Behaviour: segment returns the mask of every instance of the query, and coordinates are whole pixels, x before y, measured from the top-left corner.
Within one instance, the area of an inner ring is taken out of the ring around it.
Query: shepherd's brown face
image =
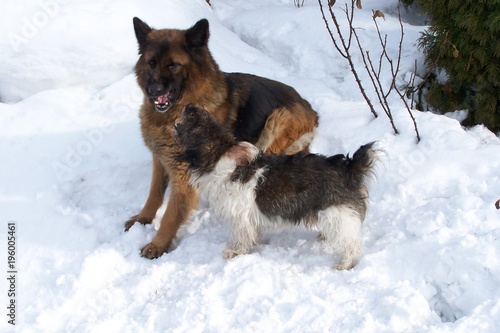
[[[154,106],[157,111],[163,113],[168,111],[182,96],[190,74],[194,70],[196,54],[200,52],[200,48],[207,48],[208,34],[208,21],[203,19],[198,22],[191,28],[187,30],[164,29],[158,30],[153,29],[138,18],[133,18],[134,28],[139,47],[139,53],[140,57],[135,68],[138,83],[149,100]]]

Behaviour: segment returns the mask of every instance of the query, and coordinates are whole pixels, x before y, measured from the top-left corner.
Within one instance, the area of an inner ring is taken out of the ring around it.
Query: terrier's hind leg
[[[233,221],[231,227],[231,235],[228,246],[223,252],[223,257],[226,259],[230,259],[236,256],[249,253],[251,249],[254,245],[258,243],[260,236],[260,232],[258,228],[254,223],[248,222],[244,223],[240,223]]]
[[[361,219],[356,211],[346,206],[331,207],[323,211],[319,212],[318,221],[318,225],[322,234],[328,243],[332,244],[335,249],[340,252],[342,257],[341,262],[333,268],[340,270],[345,270],[353,268],[358,262],[362,254],[363,247],[361,233]]]

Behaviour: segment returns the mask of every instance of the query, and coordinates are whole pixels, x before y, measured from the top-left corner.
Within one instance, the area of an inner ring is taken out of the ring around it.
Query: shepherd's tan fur
[[[134,216],[125,223],[126,231],[136,223],[150,224],[163,202],[167,185],[172,187],[166,211],[161,220],[159,230],[151,242],[142,248],[142,256],[149,258],[157,258],[168,250],[180,226],[187,221],[191,212],[198,206],[198,194],[188,182],[190,175],[186,165],[176,159],[181,149],[174,135],[174,125],[179,119],[182,109],[188,104],[202,106],[228,127],[233,128],[236,136],[244,135],[238,127],[243,125],[238,122],[245,121],[251,125],[258,124],[258,119],[251,114],[241,121],[242,112],[259,112],[261,108],[249,107],[261,102],[255,91],[262,84],[266,85],[282,99],[290,102],[269,110],[257,137],[253,141],[259,148],[271,153],[294,153],[300,150],[307,150],[318,121],[317,115],[308,102],[301,98],[294,89],[277,82],[245,74],[228,74],[219,70],[207,47],[208,35],[208,22],[203,19],[190,29],[184,30],[165,29],[156,31],[137,18],[133,22],[139,44],[140,57],[135,68],[138,82],[144,94],[144,100],[140,112],[141,131],[146,145],[151,151],[153,162],[151,185],[148,198],[140,213]],[[151,92],[154,88],[158,90],[167,110],[154,108],[160,99]],[[252,141],[250,137],[245,140]]]

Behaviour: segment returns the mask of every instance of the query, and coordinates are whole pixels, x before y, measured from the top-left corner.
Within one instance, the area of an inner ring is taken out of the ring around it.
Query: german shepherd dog
[[[231,237],[228,247],[224,252],[224,258],[229,259],[237,255],[249,253],[252,247],[257,244],[262,231],[271,228],[300,225],[319,228],[321,238],[340,252],[342,257],[341,262],[334,268],[341,269],[350,269],[358,262],[362,252],[361,224],[365,217],[368,205],[367,177],[371,174],[376,154],[372,143],[364,145],[355,152],[352,158],[343,155],[325,156],[301,152],[291,155],[279,155],[265,154],[249,142],[238,141],[230,130],[220,123],[212,114],[189,104],[183,112],[179,123],[174,125],[179,141],[184,151],[179,155],[179,159],[188,163],[192,172],[190,182],[208,202],[211,208],[231,225]]]
[[[157,233],[150,243],[144,246],[141,251],[142,256],[150,259],[159,257],[168,250],[180,226],[185,223],[198,203],[198,193],[189,183],[190,175],[186,163],[176,159],[181,150],[173,129],[184,107],[190,103],[202,107],[212,114],[233,133],[237,139],[250,142],[266,152],[291,154],[308,148],[318,123],[318,116],[308,103],[292,88],[279,82],[248,74],[222,72],[213,58],[208,48],[209,22],[204,18],[187,30],[164,29],[158,30],[152,28],[138,18],[133,18],[133,24],[139,48],[139,58],[135,67],[137,81],[144,94],[144,100],[139,114],[143,138],[152,155],[152,176],[149,195],[142,210],[125,223],[125,230],[130,229],[135,223],[150,224],[164,200],[165,191],[170,183],[171,191],[166,210]]]

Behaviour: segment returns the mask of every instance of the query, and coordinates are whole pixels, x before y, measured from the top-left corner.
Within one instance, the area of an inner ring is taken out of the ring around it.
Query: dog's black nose
[[[153,84],[149,84],[147,88],[148,94],[155,96],[161,95],[161,94],[164,89],[164,88],[163,84],[159,83],[155,83]]]

